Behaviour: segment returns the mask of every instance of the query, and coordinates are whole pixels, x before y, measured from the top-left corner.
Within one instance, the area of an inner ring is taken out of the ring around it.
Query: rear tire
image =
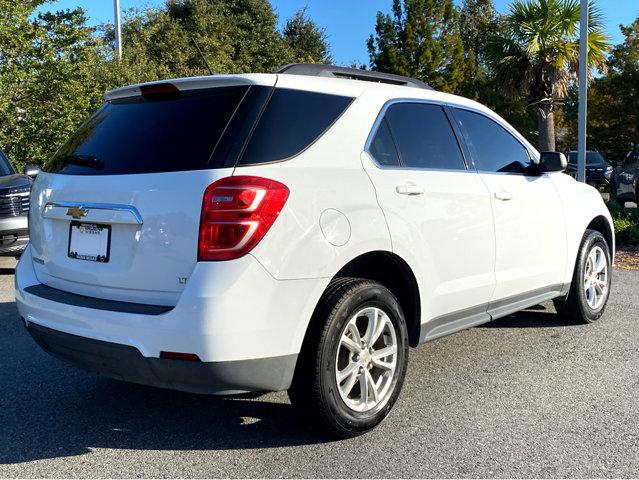
[[[363,434],[378,425],[388,415],[402,388],[408,361],[408,337],[406,323],[400,305],[392,293],[382,285],[374,281],[352,278],[341,278],[331,282],[320,300],[305,339],[297,365],[293,382],[288,394],[292,404],[305,419],[309,419],[333,436],[347,438]]]
[[[570,290],[566,299],[554,299],[554,304],[558,314],[580,323],[592,323],[601,318],[605,310],[611,289],[612,270],[610,249],[605,238],[600,232],[593,230],[586,230],[579,249]]]

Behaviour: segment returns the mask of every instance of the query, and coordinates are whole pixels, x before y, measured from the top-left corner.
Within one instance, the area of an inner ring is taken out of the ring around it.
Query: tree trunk
[[[551,105],[543,105],[538,108],[538,119],[539,143],[540,151],[555,151],[556,146],[554,120],[554,116]]]

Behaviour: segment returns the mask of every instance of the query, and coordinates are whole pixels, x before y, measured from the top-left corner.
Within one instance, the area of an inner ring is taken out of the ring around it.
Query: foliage
[[[392,15],[378,12],[375,29],[375,35],[371,35],[367,43],[371,68],[378,71],[394,73],[419,79],[431,85],[436,89],[451,92],[458,92],[463,81],[463,45],[459,30],[459,14],[451,0],[393,0]]]
[[[596,80],[589,94],[589,142],[604,152],[609,159],[622,160],[624,156],[635,144],[639,143],[639,15],[633,23],[627,26],[620,26],[625,38],[624,42],[613,49],[608,61],[608,75]]]
[[[484,98],[490,89],[493,89],[490,68],[487,61],[486,39],[496,35],[498,26],[497,15],[491,0],[464,0],[460,12],[459,20],[461,37],[463,46],[464,64],[464,78],[459,92],[464,96],[475,99]]]
[[[29,162],[40,163],[51,153],[51,146],[59,143],[60,139],[68,136],[89,113],[102,96],[103,90],[96,79],[97,51],[98,40],[94,38],[92,29],[86,26],[86,19],[81,9],[35,14],[35,8],[44,2],[37,1],[26,2],[3,0],[0,9],[0,132],[0,143],[18,168]]]
[[[632,245],[639,245],[639,209],[630,209],[613,202],[608,202],[607,205],[613,219],[617,243],[619,246]]]
[[[296,62],[309,63],[323,63],[330,64],[332,60],[329,53],[328,44],[326,34],[324,29],[318,27],[308,15],[306,8],[298,10],[294,16],[286,22],[283,31],[283,39],[290,49]]]
[[[513,92],[525,95],[528,102],[536,107],[539,121],[539,142],[542,150],[555,150],[555,137],[553,112],[559,101],[566,96],[568,89],[578,72],[579,46],[578,42],[580,13],[579,0],[515,0],[510,7],[509,13],[502,18],[498,34],[488,42],[488,54],[491,59],[496,79],[506,93]],[[605,56],[609,47],[608,38],[603,30],[601,14],[592,1],[589,6],[588,65],[604,70],[605,66]]]
[[[287,22],[283,32],[277,30],[277,18],[268,0],[170,0],[162,7],[126,11],[123,24],[124,54],[121,60],[114,58],[114,33],[111,25],[102,25],[97,28],[89,27],[82,9],[37,13],[36,9],[47,2],[43,0],[0,0],[0,145],[19,169],[27,163],[42,164],[84,119],[101,104],[104,91],[122,85],[172,77],[202,75],[209,73],[205,62],[195,46],[196,41],[215,73],[242,72],[268,72],[283,64],[299,61],[330,61],[325,33],[302,10]]]

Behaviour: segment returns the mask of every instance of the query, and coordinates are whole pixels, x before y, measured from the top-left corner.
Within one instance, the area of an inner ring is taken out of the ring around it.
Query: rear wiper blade
[[[95,156],[93,155],[86,155],[72,154],[70,155],[66,155],[60,158],[60,162],[64,165],[74,165],[97,169],[101,169],[104,167],[104,163]]]

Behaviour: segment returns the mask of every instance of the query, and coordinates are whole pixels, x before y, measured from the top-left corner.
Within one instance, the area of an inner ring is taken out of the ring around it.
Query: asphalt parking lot
[[[605,319],[592,326],[572,325],[559,319],[550,303],[425,345],[412,351],[404,392],[390,417],[374,432],[349,441],[332,441],[299,424],[291,410],[285,393],[270,394],[254,399],[218,399],[126,384],[85,373],[46,355],[32,342],[19,321],[13,300],[13,261],[0,261],[0,477],[487,477],[638,477],[639,469],[639,271],[614,271],[614,290]]]

